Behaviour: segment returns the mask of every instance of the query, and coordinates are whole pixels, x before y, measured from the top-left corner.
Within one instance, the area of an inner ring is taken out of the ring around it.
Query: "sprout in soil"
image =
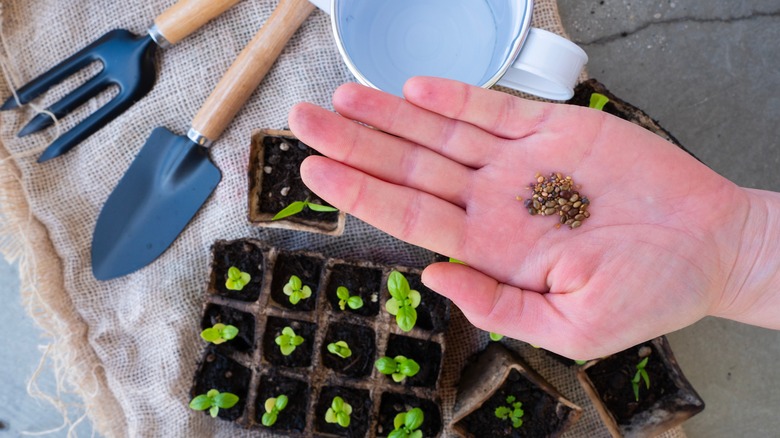
[[[241,291],[246,284],[251,280],[251,276],[247,273],[242,271],[236,267],[232,266],[228,269],[228,277],[226,281],[226,288],[230,290]]]
[[[386,303],[385,308],[391,315],[395,315],[398,326],[404,331],[407,332],[413,328],[417,319],[417,313],[415,309],[418,307],[421,301],[421,296],[419,292],[415,290],[411,290],[407,280],[399,271],[394,271],[390,273],[387,283],[389,293],[391,297]]]
[[[312,294],[310,286],[303,285],[301,280],[297,275],[292,275],[289,280],[287,284],[283,287],[284,294],[288,296],[291,304],[296,305],[300,300],[309,298]]]
[[[234,394],[226,392],[222,393],[215,389],[211,389],[205,394],[199,395],[193,398],[189,404],[189,407],[194,410],[201,411],[209,409],[209,414],[213,417],[217,417],[220,408],[223,409],[228,409],[234,406],[239,401],[239,397]]]
[[[609,98],[602,94],[598,93],[593,93],[590,98],[589,107],[598,110],[603,111],[604,106],[610,101]]]
[[[277,213],[272,219],[273,221],[281,219],[300,213],[306,208],[310,209],[317,212],[330,212],[339,211],[336,208],[309,202],[308,199],[303,201],[295,201],[290,204]]]
[[[345,341],[338,341],[327,345],[327,350],[331,353],[342,358],[347,358],[351,356],[352,352],[348,345]]]
[[[500,334],[492,332],[489,332],[489,338],[493,341],[500,341],[504,336]]]
[[[339,299],[339,306],[341,310],[345,310],[346,306],[354,310],[361,308],[364,304],[362,298],[359,296],[350,296],[349,292],[347,288],[340,285],[337,289],[337,296]]]
[[[343,428],[347,428],[350,424],[350,416],[352,412],[352,407],[340,397],[336,396],[332,401],[331,406],[326,412],[325,419],[327,423],[336,423]]]
[[[418,430],[421,426],[424,420],[424,416],[423,411],[419,408],[413,408],[411,410],[397,414],[394,419],[394,425],[395,429],[388,435],[388,438],[422,438],[422,431]]]
[[[210,342],[217,345],[233,339],[236,337],[239,332],[238,328],[232,325],[227,325],[218,323],[210,328],[205,329],[200,333],[201,338],[208,342]]]
[[[515,396],[509,395],[506,399],[507,406],[499,406],[495,411],[495,416],[502,420],[511,420],[513,428],[519,428],[522,426],[523,422],[522,418],[525,412],[521,409],[522,403],[517,401],[516,400]]]
[[[300,345],[304,342],[304,338],[295,334],[294,330],[289,326],[283,328],[281,335],[275,338],[275,342],[280,348],[281,352],[284,356],[288,356],[293,353],[296,347]]]
[[[280,396],[268,398],[263,405],[266,412],[262,415],[261,421],[264,426],[269,427],[273,426],[277,420],[279,413],[288,405],[288,397],[285,395],[278,395]]]
[[[375,366],[380,373],[391,376],[394,381],[398,383],[402,382],[405,378],[414,376],[419,372],[420,368],[419,364],[413,360],[400,355],[391,358],[386,356],[379,359],[375,362]]]
[[[635,398],[636,401],[639,401],[639,394],[640,380],[644,380],[647,389],[649,390],[650,386],[650,381],[649,376],[645,368],[647,364],[649,357],[649,355],[636,365],[636,373],[632,379],[632,385]]]

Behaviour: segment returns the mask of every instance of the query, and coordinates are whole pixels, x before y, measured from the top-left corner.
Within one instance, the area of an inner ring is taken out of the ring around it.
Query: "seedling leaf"
[[[189,405],[190,408],[194,410],[201,411],[205,410],[211,407],[211,400],[206,394],[201,394],[192,399]]]
[[[277,213],[272,219],[272,221],[281,219],[300,213],[306,205],[303,201],[294,201],[286,207]]]

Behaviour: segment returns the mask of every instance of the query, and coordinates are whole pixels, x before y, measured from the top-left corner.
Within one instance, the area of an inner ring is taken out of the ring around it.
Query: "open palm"
[[[305,183],[327,202],[401,239],[466,262],[467,266],[444,262],[427,267],[423,279],[427,286],[450,298],[476,326],[538,345],[570,357],[589,358],[611,353],[687,325],[708,314],[722,302],[736,258],[733,238],[741,234],[750,203],[744,190],[716,174],[683,151],[640,127],[592,109],[529,101],[447,80],[415,77],[404,88],[406,100],[354,84],[343,85],[333,96],[335,113],[307,104],[300,104],[291,111],[289,121],[293,133],[327,157],[310,157],[301,168]],[[556,227],[558,217],[531,216],[517,197],[527,198],[537,174],[549,175],[552,171],[571,176],[591,202],[591,216],[578,228]]]

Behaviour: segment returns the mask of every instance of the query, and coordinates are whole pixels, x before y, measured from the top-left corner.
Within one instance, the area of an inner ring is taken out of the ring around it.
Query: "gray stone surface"
[[[706,164],[733,181],[743,186],[780,191],[779,152],[780,122],[780,0],[663,0],[643,1],[608,0],[600,1],[558,0],[563,20],[573,39],[582,45],[590,56],[589,72],[615,93],[653,116]],[[780,359],[780,333],[717,319],[709,318],[669,336],[682,368],[707,403],[706,411],[684,424],[690,438],[772,437],[780,432],[780,381],[775,370]],[[21,309],[16,268],[0,261],[1,319],[10,335],[0,337],[0,373],[4,387],[0,394],[0,436],[18,436],[23,431],[41,431],[61,425],[61,417],[53,408],[26,395],[25,384],[41,357],[37,345],[47,343]],[[38,382],[43,391],[53,392],[55,387],[51,374],[45,372]],[[79,431],[88,431],[88,425],[81,425]],[[64,430],[52,436],[65,436]],[[70,416],[77,419],[77,409]]]
[[[564,24],[570,35],[590,56],[588,71],[615,94],[646,111],[707,165],[739,185],[780,192],[780,149],[780,4],[779,0],[658,0],[648,1],[606,0],[602,1],[558,0]],[[690,438],[780,437],[780,381],[777,377],[777,365],[780,361],[780,333],[713,318],[708,318],[690,327],[671,334],[669,339],[685,373],[707,404],[705,411],[687,422],[684,427]]]

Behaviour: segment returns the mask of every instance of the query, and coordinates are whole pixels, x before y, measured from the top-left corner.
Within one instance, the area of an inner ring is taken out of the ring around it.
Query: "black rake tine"
[[[9,97],[0,108],[0,110],[8,110],[17,108],[21,105],[25,105],[47,91],[52,87],[56,85],[93,62],[99,60],[92,52],[96,46],[102,43],[103,37],[95,41],[32,80],[17,90],[18,102],[14,96]]]
[[[96,96],[102,91],[110,86],[111,82],[105,74],[101,72],[58,101],[47,108],[47,111],[53,114],[58,119],[64,117],[72,111],[85,103],[90,99]],[[50,114],[43,112],[38,114],[20,130],[17,136],[22,137],[34,133],[51,126],[54,122]]]
[[[134,100],[129,98],[121,92],[117,96],[97,110],[85,119],[75,126],[55,139],[38,158],[37,162],[41,163],[57,157],[66,153],[82,141],[90,136],[112,121],[124,111],[134,104]]]

